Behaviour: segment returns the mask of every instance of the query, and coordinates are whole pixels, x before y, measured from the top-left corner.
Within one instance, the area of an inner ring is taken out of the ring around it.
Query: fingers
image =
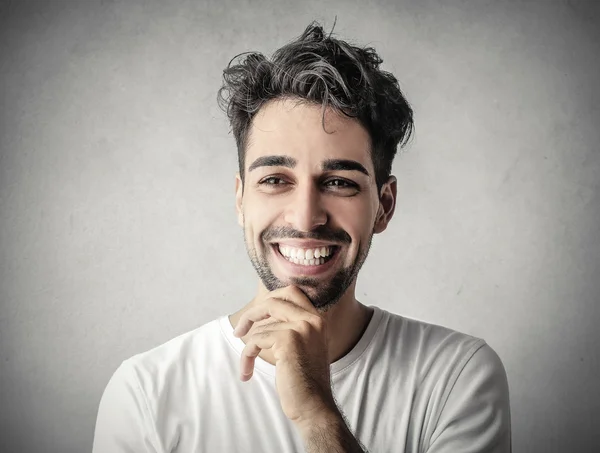
[[[308,338],[314,330],[322,331],[324,324],[324,320],[303,292],[298,287],[290,286],[270,292],[268,297],[256,306],[249,309],[240,316],[233,333],[237,337],[243,337],[251,333],[246,341],[246,345],[242,353],[240,372],[242,382],[250,379],[253,373],[256,358],[263,349],[272,349],[276,344],[283,346],[296,335],[296,341],[299,337]],[[256,324],[273,317],[274,322],[263,324]]]
[[[269,298],[263,303],[257,306],[251,308],[242,314],[234,330],[234,336],[242,337],[248,333],[254,323],[264,320],[271,317],[281,321],[287,322],[292,320],[307,319],[310,314],[298,306],[291,302],[285,301],[278,299]]]
[[[318,312],[307,297],[305,293],[296,286],[291,285],[286,287],[277,289],[271,292],[269,296],[276,298],[289,301],[294,303],[300,306],[306,310],[312,313],[318,314]]]
[[[240,377],[242,381],[246,381],[251,378],[254,370],[255,360],[263,349],[272,349],[276,343],[282,341],[282,334],[285,335],[285,331],[290,329],[289,323],[274,323],[264,327],[265,329],[252,335],[248,340],[241,354],[240,371]],[[266,330],[268,327],[271,330]]]
[[[258,305],[249,309],[243,313],[237,323],[233,333],[237,337],[242,337],[248,333],[254,323],[264,320],[271,317],[284,322],[302,320],[310,322],[318,326],[322,320],[321,316],[316,312],[308,311],[293,301],[285,300],[273,295]]]
[[[254,370],[255,360],[263,349],[271,349],[276,345],[279,347],[286,347],[299,338],[308,336],[311,334],[310,330],[315,326],[305,321],[295,321],[293,322],[276,322],[261,326],[259,326],[256,330],[248,339],[241,355],[240,370],[240,377],[242,381],[246,381],[251,378]]]

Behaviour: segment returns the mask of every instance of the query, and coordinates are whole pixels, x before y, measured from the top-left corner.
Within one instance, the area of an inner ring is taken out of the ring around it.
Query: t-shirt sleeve
[[[147,401],[142,392],[135,371],[127,360],[119,366],[110,379],[102,395],[97,416],[92,452],[97,453],[163,453],[158,441],[152,417],[148,408]]]
[[[511,434],[509,396],[506,372],[500,358],[490,346],[484,343],[471,357],[459,372],[454,384],[449,390],[446,402],[442,409],[426,453],[511,453]]]

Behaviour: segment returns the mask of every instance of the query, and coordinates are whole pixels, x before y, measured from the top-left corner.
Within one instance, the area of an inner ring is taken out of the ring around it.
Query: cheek
[[[338,216],[332,216],[336,219],[335,223],[336,227],[341,229],[348,233],[352,241],[346,248],[345,254],[347,255],[345,259],[352,261],[362,248],[366,247],[367,242],[372,232],[372,220],[370,212],[360,209],[349,209],[342,211],[338,211]]]
[[[253,210],[252,213],[246,212],[245,217],[244,233],[246,237],[247,241],[249,241],[258,248],[262,248],[264,245],[260,238],[261,236],[267,229],[275,224],[271,216],[264,210]]]
[[[282,198],[278,200],[261,197],[260,194],[253,194],[253,196],[248,198],[244,206],[244,214],[246,217],[247,221],[251,221],[255,225],[262,225],[263,228],[277,221],[277,219],[282,217],[287,206],[289,206],[289,201]],[[259,227],[255,227],[256,230]]]
[[[336,210],[332,215],[338,225],[339,225],[354,239],[362,237],[371,233],[374,218],[374,214],[372,211],[372,206],[366,203],[357,203],[354,205],[349,205]]]

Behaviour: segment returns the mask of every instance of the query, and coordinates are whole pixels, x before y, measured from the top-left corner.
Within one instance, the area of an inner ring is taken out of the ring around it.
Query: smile
[[[298,248],[283,244],[272,244],[273,249],[278,260],[281,264],[280,265],[285,272],[298,275],[314,275],[323,274],[331,268],[338,259],[340,247],[334,245],[311,248]]]
[[[282,256],[289,261],[295,264],[306,266],[317,266],[325,263],[331,259],[335,251],[336,246],[330,246],[308,249],[296,248],[278,244],[277,247]]]

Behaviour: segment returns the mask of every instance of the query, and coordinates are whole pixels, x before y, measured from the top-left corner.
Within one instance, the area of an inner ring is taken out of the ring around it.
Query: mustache
[[[261,239],[265,242],[271,242],[276,239],[305,239],[320,240],[326,242],[333,242],[337,243],[348,244],[351,242],[351,238],[349,234],[343,230],[339,229],[332,229],[320,226],[309,232],[300,232],[288,227],[272,227],[265,230],[261,233]]]

